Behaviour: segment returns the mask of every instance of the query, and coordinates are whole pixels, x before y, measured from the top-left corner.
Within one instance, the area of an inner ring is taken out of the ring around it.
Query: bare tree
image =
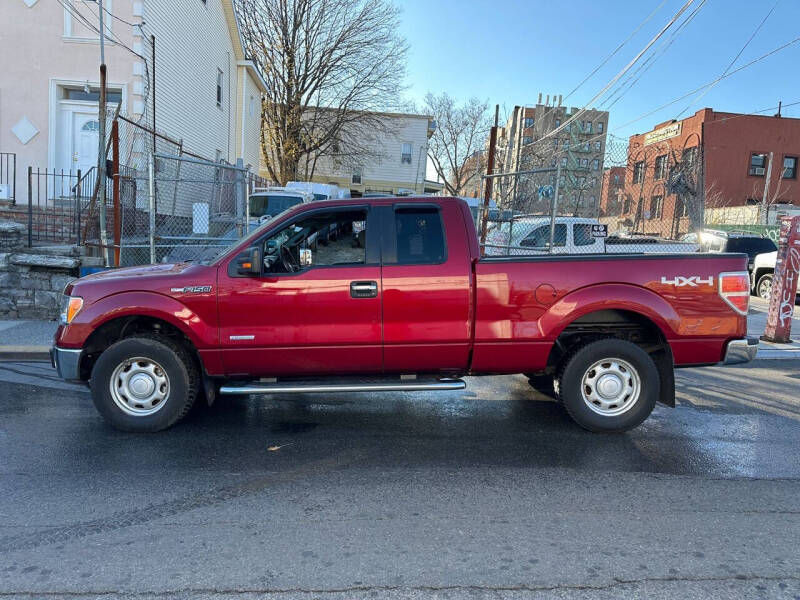
[[[313,176],[318,160],[327,156],[338,166],[361,166],[366,162],[381,159],[378,141],[392,125],[377,112],[398,110],[401,101],[408,43],[399,35],[399,9],[387,0],[235,0],[247,53],[258,65],[266,81],[268,89],[262,104],[261,146],[266,168],[271,178],[282,184],[290,180]]]
[[[450,195],[464,195],[474,190],[476,171],[485,172],[484,144],[490,127],[488,103],[471,97],[463,106],[458,106],[455,100],[446,93],[438,95],[428,93],[425,98],[425,110],[435,119],[437,126],[428,143],[428,154],[439,178],[444,182],[444,192]]]

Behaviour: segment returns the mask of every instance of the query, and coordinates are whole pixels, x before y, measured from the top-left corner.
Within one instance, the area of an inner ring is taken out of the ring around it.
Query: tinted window
[[[575,246],[586,246],[594,244],[594,238],[592,235],[592,224],[575,224],[573,230]]]
[[[521,241],[520,245],[524,247],[541,248],[548,248],[550,237],[550,225],[545,225],[539,227],[532,232]],[[566,246],[566,240],[567,230],[565,224],[558,224],[555,226],[554,239],[554,247]]]
[[[402,264],[435,264],[445,262],[445,245],[444,232],[440,214],[438,209],[410,208],[396,210],[395,215],[396,240],[397,248],[397,263]]]
[[[777,249],[776,245],[769,238],[729,238],[725,250],[726,252],[741,253],[745,253],[752,257],[760,253],[772,252]]]

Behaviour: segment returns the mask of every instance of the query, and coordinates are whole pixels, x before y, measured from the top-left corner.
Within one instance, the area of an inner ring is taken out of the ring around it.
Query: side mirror
[[[236,257],[237,272],[241,275],[248,275],[252,276],[261,274],[262,265],[261,264],[261,252],[259,248],[255,247],[247,249]]]
[[[301,267],[307,267],[312,265],[313,259],[312,250],[308,249],[299,249],[299,259]]]

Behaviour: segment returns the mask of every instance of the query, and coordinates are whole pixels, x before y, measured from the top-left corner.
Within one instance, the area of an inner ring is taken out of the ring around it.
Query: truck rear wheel
[[[558,390],[562,404],[575,422],[585,429],[596,432],[620,432],[628,430],[642,423],[651,413],[658,398],[660,383],[658,371],[653,359],[638,346],[625,340],[606,339],[587,344],[580,348],[565,360],[559,374]]]
[[[98,411],[109,424],[120,430],[138,432],[153,432],[168,428],[185,415],[191,407],[197,394],[199,378],[195,364],[186,349],[171,339],[161,336],[137,336],[118,341],[103,352],[94,365],[90,381],[93,401]]]

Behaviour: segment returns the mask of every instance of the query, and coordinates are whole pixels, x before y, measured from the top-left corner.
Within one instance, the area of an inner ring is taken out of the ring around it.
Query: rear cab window
[[[575,246],[587,246],[595,244],[595,239],[592,233],[592,229],[593,225],[588,223],[579,223],[574,225],[573,232]]]
[[[550,224],[540,226],[532,232],[520,242],[520,246],[541,249],[549,248],[550,244]],[[565,224],[556,224],[554,234],[553,243],[554,247],[561,247],[566,246],[567,234],[567,229]]]
[[[383,260],[387,264],[413,265],[426,264],[440,264],[445,262],[447,257],[447,248],[442,217],[439,207],[425,206],[415,207],[395,207],[394,214],[394,244],[397,252],[393,258],[390,252],[387,260]]]

